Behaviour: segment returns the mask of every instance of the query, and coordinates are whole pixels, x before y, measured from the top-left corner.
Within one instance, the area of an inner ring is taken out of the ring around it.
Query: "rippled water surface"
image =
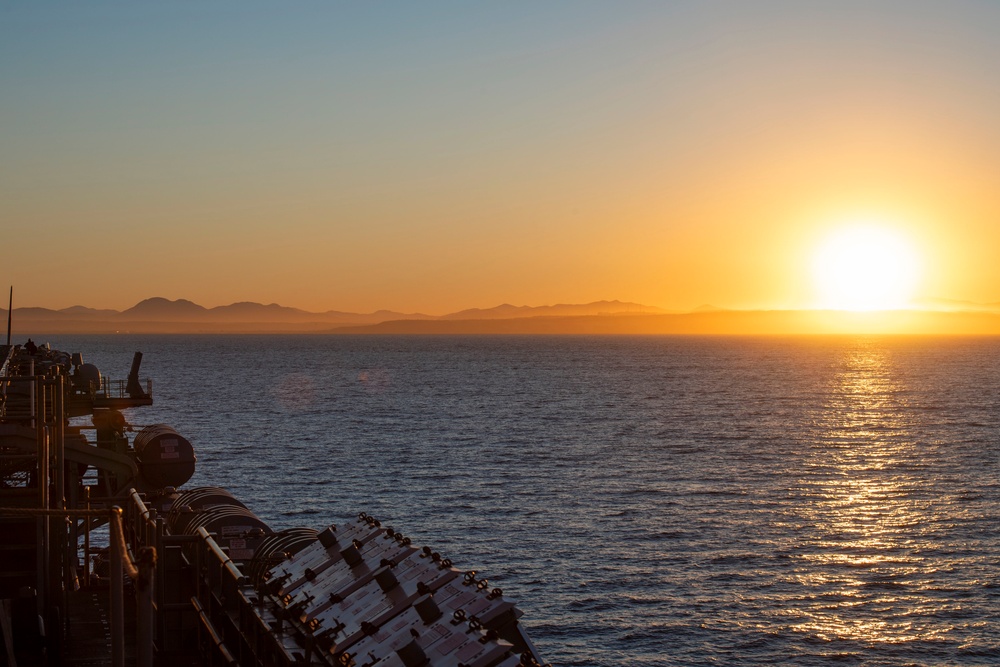
[[[135,425],[166,421],[193,441],[200,460],[194,484],[227,486],[274,527],[323,526],[366,511],[504,588],[526,613],[524,620],[543,655],[555,665],[700,665],[704,664],[979,665],[1000,663],[1000,339],[877,338],[134,336],[52,338],[54,348],[81,352],[110,376],[125,377],[133,349],[145,352],[142,376],[153,377],[156,406],[130,414]]]

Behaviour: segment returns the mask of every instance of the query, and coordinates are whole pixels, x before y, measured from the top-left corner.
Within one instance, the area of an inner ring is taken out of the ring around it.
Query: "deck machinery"
[[[136,352],[127,381],[111,382],[78,354],[67,354],[42,347],[0,345],[0,593],[3,642],[0,665],[96,664],[179,665],[317,665],[381,667],[507,667],[539,665],[542,661],[519,622],[520,610],[474,571],[463,572],[431,548],[414,546],[409,538],[365,513],[345,525],[275,531],[225,489],[215,487],[181,488],[193,475],[196,459],[191,442],[164,423],[142,428],[129,440],[131,428],[122,411],[152,404],[152,384],[138,380],[142,355]],[[111,607],[106,643],[88,646],[72,635],[82,626],[75,616],[101,614]],[[84,594],[102,609],[79,604]]]

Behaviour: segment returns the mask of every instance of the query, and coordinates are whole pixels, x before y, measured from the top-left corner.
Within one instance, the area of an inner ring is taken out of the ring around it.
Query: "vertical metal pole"
[[[16,667],[16,657],[13,645],[13,634],[11,610],[11,600],[5,599],[0,602],[0,626],[2,626],[2,637],[6,650],[7,664]]]
[[[84,533],[84,565],[83,569],[85,582],[89,587],[90,581],[90,530],[91,520],[89,514],[84,519],[85,530]],[[84,495],[85,509],[89,512],[91,508],[90,491],[90,485],[84,485]]]
[[[40,397],[36,403],[36,392],[40,393],[41,384],[33,376],[30,384],[31,414],[36,431],[37,453],[36,485],[39,491],[39,506],[43,509],[50,509],[49,502],[49,434],[35,414],[37,403],[42,401]],[[49,579],[47,575],[49,562],[50,536],[49,532],[50,522],[48,518],[41,517],[37,518],[38,549],[36,558],[38,595],[37,600],[37,611],[40,617],[47,618],[48,612]]]
[[[8,308],[7,332],[7,336],[6,343],[9,348],[11,342],[11,333],[12,311],[12,304],[13,286],[10,287],[10,292]]]
[[[45,383],[49,386],[51,399],[52,425],[54,436],[54,447],[55,469],[54,474],[56,487],[55,492],[56,509],[65,509],[65,489],[66,485],[65,474],[65,425],[63,383],[63,376],[58,376]]]
[[[110,541],[110,568],[111,586],[110,593],[112,657],[112,667],[124,667],[125,660],[124,641],[124,629],[123,556],[119,549],[122,540],[121,519],[121,507],[113,506],[109,523]]]
[[[165,579],[164,571],[166,563],[164,559],[165,555],[164,544],[164,519],[159,515],[156,519],[156,538],[155,545],[157,557],[155,586],[154,591],[154,604],[157,608],[156,623],[154,641],[161,646],[165,646],[166,629],[165,624],[166,610],[160,611],[159,605],[164,601],[158,597],[164,591]]]
[[[156,516],[157,514],[155,508],[149,507],[147,510],[147,517],[144,523],[144,533],[145,537],[144,542],[144,546],[155,546],[156,542]]]
[[[137,592],[137,667],[152,667],[153,661],[154,613],[153,605],[154,587],[157,553],[154,547],[143,547],[139,553],[139,577],[136,583]]]
[[[66,485],[65,432],[65,411],[62,376],[58,375],[46,381],[51,404],[51,427],[54,437],[54,450],[55,508],[62,510],[66,509]],[[54,522],[57,533],[57,546],[59,550],[59,556],[57,564],[61,569],[62,577],[61,585],[62,597],[61,602],[64,610],[68,608],[68,593],[73,587],[72,575],[76,560],[76,540],[70,540],[69,523],[65,517],[60,517]]]
[[[29,412],[32,420],[31,425],[39,429],[40,422],[37,418],[36,409],[37,398],[36,393],[39,384],[34,376],[34,361],[33,359],[29,361],[29,376],[31,377],[29,394],[30,398]]]

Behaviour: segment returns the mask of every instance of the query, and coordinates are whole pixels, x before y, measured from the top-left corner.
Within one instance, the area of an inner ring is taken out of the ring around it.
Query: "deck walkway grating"
[[[111,667],[112,661],[111,650],[110,613],[107,589],[92,589],[74,592],[69,595],[68,612],[68,632],[64,644],[61,664],[74,667]],[[125,666],[135,666],[135,611],[129,608],[131,595],[126,591],[125,636]]]

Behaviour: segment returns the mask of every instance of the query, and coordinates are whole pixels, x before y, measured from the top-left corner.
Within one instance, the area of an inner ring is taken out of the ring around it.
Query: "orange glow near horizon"
[[[308,311],[442,316],[469,309],[622,301],[632,309],[675,313],[816,311],[800,316],[836,328],[878,328],[883,309],[888,322],[943,311],[1000,314],[1000,122],[1000,91],[992,64],[1000,60],[1000,5],[939,6],[915,13],[904,3],[776,3],[772,12],[743,3],[635,3],[626,11],[610,3],[581,3],[571,12],[556,4],[471,3],[461,9],[408,5],[388,31],[382,6],[319,4],[308,12],[261,11],[238,14],[215,3],[136,3],[120,13],[64,1],[13,4],[0,22],[0,138],[0,229],[6,232],[0,289],[13,285],[15,308],[126,310],[151,297],[188,300],[209,309],[245,301]],[[734,333],[756,315],[716,329]]]

